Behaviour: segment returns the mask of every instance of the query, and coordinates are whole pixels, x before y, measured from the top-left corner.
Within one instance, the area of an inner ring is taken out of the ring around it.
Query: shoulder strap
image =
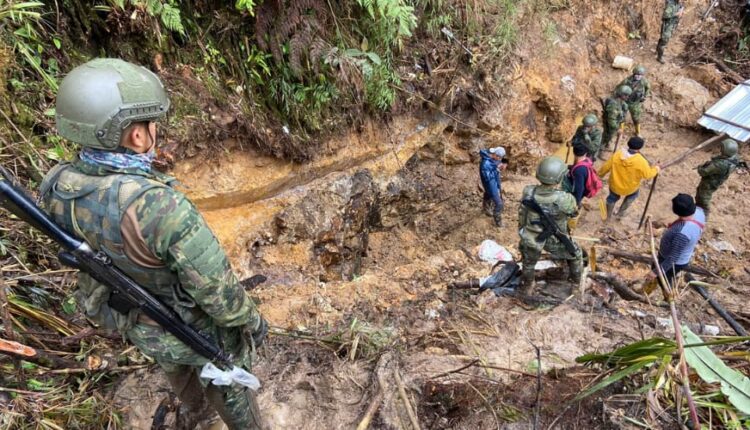
[[[39,206],[45,197],[52,189],[59,179],[60,176],[65,169],[70,166],[70,162],[62,162],[52,168],[48,173],[44,179],[40,187],[39,192],[37,199],[37,203]]]

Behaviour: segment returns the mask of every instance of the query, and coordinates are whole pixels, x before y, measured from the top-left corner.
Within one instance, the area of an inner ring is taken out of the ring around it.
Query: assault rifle
[[[78,269],[88,274],[97,281],[111,288],[110,305],[115,310],[125,313],[137,307],[146,315],[197,353],[206,358],[221,369],[232,369],[231,357],[211,340],[186,323],[170,308],[162,303],[112,264],[111,259],[101,251],[95,251],[85,242],[61,228],[29,198],[21,187],[13,184],[10,175],[0,169],[0,205],[56,242],[64,249],[57,256],[64,265]]]
[[[571,255],[575,255],[577,253],[577,249],[569,237],[561,232],[558,226],[537,202],[537,201],[532,198],[524,198],[521,203],[525,206],[539,215],[540,219],[535,223],[542,225],[543,231],[537,236],[536,241],[539,242],[543,242],[553,235],[560,241]]]

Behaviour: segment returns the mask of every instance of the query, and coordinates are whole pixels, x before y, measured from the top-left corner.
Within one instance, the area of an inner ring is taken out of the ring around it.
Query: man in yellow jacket
[[[610,193],[606,199],[607,213],[607,220],[609,220],[617,202],[621,197],[625,197],[616,215],[617,219],[621,219],[638,195],[641,181],[654,178],[660,171],[660,165],[651,166],[640,151],[644,144],[644,140],[639,137],[633,137],[628,141],[627,148],[613,154],[598,171],[598,175],[602,178],[612,171],[609,180],[609,187]]]

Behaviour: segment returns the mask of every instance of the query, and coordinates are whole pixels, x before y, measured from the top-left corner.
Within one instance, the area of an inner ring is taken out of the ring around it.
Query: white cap
[[[500,157],[504,157],[506,154],[504,147],[495,147],[489,149],[489,152]]]

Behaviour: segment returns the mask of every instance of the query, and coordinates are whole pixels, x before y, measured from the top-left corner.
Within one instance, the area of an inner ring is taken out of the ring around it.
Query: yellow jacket
[[[647,160],[639,153],[631,154],[626,147],[621,150],[613,154],[597,172],[601,178],[611,171],[611,176],[609,180],[609,187],[611,191],[621,196],[626,196],[632,194],[638,190],[642,180],[654,178],[659,172],[659,168],[650,166]]]

